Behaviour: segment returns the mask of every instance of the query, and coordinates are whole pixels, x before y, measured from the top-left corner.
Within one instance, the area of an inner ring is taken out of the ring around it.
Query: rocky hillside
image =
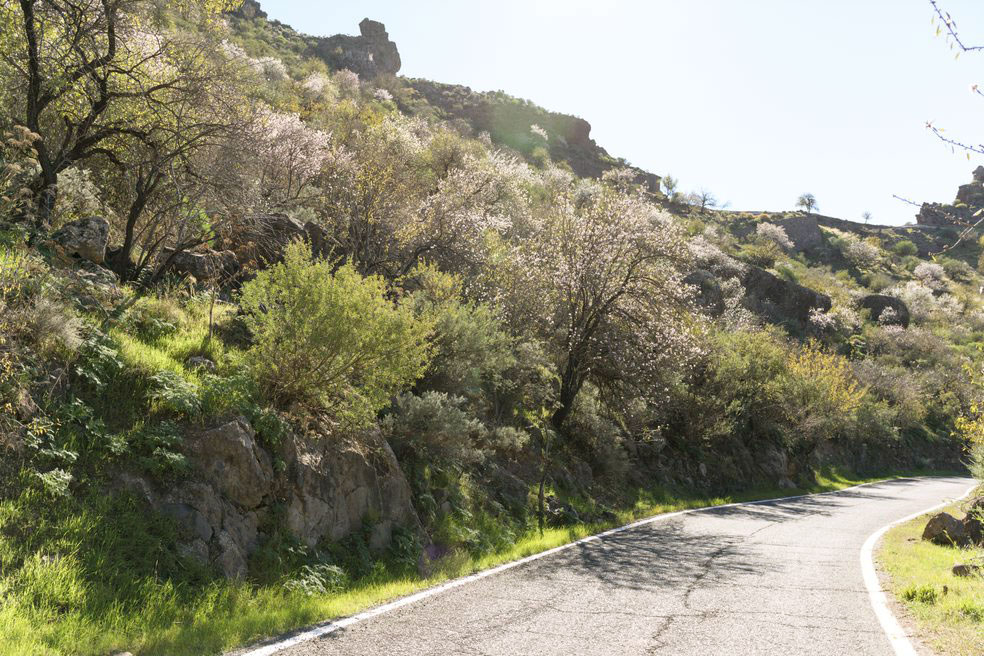
[[[401,57],[382,24],[366,19],[358,36],[311,37],[267,18],[254,1],[237,8],[205,0],[129,8],[142,31],[108,29],[118,15],[38,27],[49,41],[92,44],[119,38],[115,65],[95,72],[76,61],[46,61],[54,76],[31,86],[22,67],[0,64],[5,89],[47,89],[42,99],[0,94],[4,138],[0,174],[0,624],[0,653],[216,653],[567,538],[567,533],[714,496],[758,490],[812,489],[865,476],[916,469],[952,469],[980,459],[982,302],[981,243],[955,226],[869,227],[815,214],[715,211],[675,202],[658,193],[659,178],[611,157],[591,139],[588,123],[504,95],[399,77]],[[86,103],[93,119],[65,133],[64,120]],[[31,56],[28,38],[10,42]]]

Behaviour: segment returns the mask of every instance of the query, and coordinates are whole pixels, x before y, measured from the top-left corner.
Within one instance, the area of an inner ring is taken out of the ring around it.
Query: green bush
[[[417,314],[425,317],[434,324],[433,339],[433,356],[422,384],[426,388],[475,398],[491,388],[497,388],[506,383],[506,372],[518,363],[513,348],[515,339],[507,333],[494,311],[486,305],[460,302],[460,281],[430,268],[418,270],[422,287],[412,298]]]
[[[977,480],[984,484],[984,443],[978,443],[971,446],[969,465],[970,472]]]
[[[413,469],[427,462],[452,469],[460,469],[468,465],[480,462],[485,458],[488,430],[476,419],[463,410],[464,399],[437,392],[426,392],[421,396],[402,394],[395,400],[393,412],[385,417],[382,423],[384,433],[397,451],[410,461]]]
[[[297,241],[287,248],[282,262],[262,272],[243,286],[241,304],[246,314],[245,322],[255,341],[245,355],[266,396],[281,407],[301,406],[311,410],[327,410],[340,420],[355,426],[367,424],[389,399],[422,375],[429,359],[431,322],[416,317],[408,304],[394,302],[382,277],[363,277],[348,263],[335,270],[331,262],[312,258],[309,245]]]
[[[964,261],[946,257],[939,260],[944,271],[950,279],[963,282],[967,282],[972,279],[974,272],[973,268]]]
[[[917,254],[918,249],[915,243],[910,240],[902,240],[892,245],[892,250],[896,255],[903,256],[913,256]]]

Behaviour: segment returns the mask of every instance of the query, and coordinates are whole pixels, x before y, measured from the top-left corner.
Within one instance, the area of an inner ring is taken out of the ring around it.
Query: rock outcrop
[[[72,258],[80,258],[96,264],[102,265],[105,261],[110,229],[109,223],[105,218],[97,216],[90,216],[67,223],[51,236],[57,250],[65,257]]]
[[[871,319],[890,325],[896,325],[908,328],[910,321],[910,313],[907,306],[901,299],[887,295],[873,294],[864,297],[860,303],[861,307],[869,310]]]
[[[235,255],[239,263],[246,265],[260,265],[274,263],[281,259],[284,249],[293,241],[300,239],[307,239],[308,235],[301,223],[282,213],[250,215],[237,222],[223,237],[223,242]]]
[[[592,138],[590,123],[580,117],[548,111],[530,102],[511,97],[501,92],[477,92],[466,86],[439,83],[421,79],[412,79],[407,82],[432,106],[439,109],[448,118],[459,119],[471,126],[475,133],[487,133],[493,142],[529,154],[537,144],[545,147],[553,160],[567,162],[576,174],[583,177],[599,177],[607,171],[625,166],[625,162],[613,157]],[[641,185],[651,193],[660,194],[661,177],[635,167],[628,167],[634,172],[634,182]],[[544,144],[530,132],[533,125],[539,126],[551,136]]]
[[[796,251],[807,251],[819,247],[823,242],[823,237],[816,216],[811,214],[802,214],[785,217],[771,222],[783,228],[793,244]]]
[[[926,526],[922,535],[922,539],[943,546],[962,546],[967,543],[968,539],[964,524],[959,520],[946,512],[942,512],[932,517]]]
[[[363,78],[370,79],[385,75],[394,75],[401,69],[401,60],[396,44],[390,40],[383,23],[366,18],[360,22],[360,36],[339,35],[318,39],[314,47],[314,53],[334,69],[349,69]]]
[[[742,281],[747,291],[745,299],[746,307],[772,321],[782,322],[790,319],[805,323],[809,320],[810,312],[815,309],[827,312],[832,306],[831,299],[825,295],[803,286],[780,278],[759,267],[749,266]]]
[[[957,196],[952,204],[930,203],[924,203],[916,217],[918,225],[933,226],[948,226],[972,223],[975,219],[975,213],[984,207],[984,166],[979,166],[973,173],[973,181],[958,188]]]
[[[249,558],[266,537],[264,532],[279,516],[285,528],[311,547],[322,540],[340,540],[361,527],[368,516],[373,520],[370,548],[381,550],[388,545],[396,525],[419,531],[419,524],[411,504],[410,488],[387,442],[377,433],[371,432],[350,438],[316,438],[289,436],[275,455],[262,446],[249,423],[241,417],[213,428],[187,435],[184,452],[191,465],[191,475],[165,490],[142,476],[127,474],[120,479],[125,487],[145,499],[155,509],[175,519],[179,530],[179,552],[216,569],[228,578],[241,578],[247,574]],[[274,456],[285,465],[279,473],[273,467]]]
[[[165,261],[169,261],[170,269],[180,275],[189,275],[200,281],[219,279],[235,273],[239,266],[236,255],[232,250],[216,251],[209,249],[201,251],[183,251],[175,253],[169,249],[164,249],[162,254]]]

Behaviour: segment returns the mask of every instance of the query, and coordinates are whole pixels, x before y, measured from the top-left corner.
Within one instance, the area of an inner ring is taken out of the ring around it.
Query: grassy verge
[[[396,573],[381,567],[335,594],[310,596],[286,590],[282,585],[214,580],[205,573],[187,572],[187,565],[168,553],[167,546],[173,539],[165,525],[148,521],[137,504],[118,499],[90,500],[71,511],[49,511],[49,516],[38,516],[38,504],[23,500],[0,502],[0,612],[0,654],[41,656],[102,655],[125,649],[140,655],[197,656],[222,652],[261,638],[332,618],[348,615],[445,581],[559,546],[610,527],[670,511],[839,489],[885,477],[861,478],[830,470],[821,475],[816,486],[798,490],[758,489],[732,496],[712,498],[678,496],[662,490],[639,492],[635,504],[621,509],[615,522],[533,532],[522,537],[509,548],[479,557],[449,557],[438,572],[427,578]],[[1,566],[20,562],[16,571]]]
[[[907,609],[918,630],[920,638],[939,653],[951,656],[979,656],[984,653],[984,582],[979,578],[963,578],[954,576],[950,570],[955,563],[967,561],[974,556],[984,556],[983,549],[958,549],[938,546],[921,540],[921,534],[930,514],[895,527],[886,534],[877,555],[879,563],[889,576],[890,588],[897,598]],[[960,518],[959,503],[944,510]]]

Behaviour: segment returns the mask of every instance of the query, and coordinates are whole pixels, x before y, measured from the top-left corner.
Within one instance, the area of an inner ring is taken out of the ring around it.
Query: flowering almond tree
[[[510,309],[531,321],[540,321],[539,330],[556,345],[560,380],[558,404],[551,421],[560,428],[570,414],[579,391],[589,378],[603,388],[622,388],[644,398],[655,400],[665,388],[668,372],[689,364],[699,353],[697,319],[687,311],[688,287],[683,284],[678,267],[688,256],[682,232],[671,217],[636,195],[625,194],[606,186],[590,183],[561,190],[544,208],[532,227],[533,235],[517,244],[509,278],[514,298]]]
[[[155,43],[149,52],[142,51],[140,21],[148,21],[157,7],[148,0],[1,0],[0,5],[0,73],[11,87],[10,97],[16,100],[14,121],[39,136],[34,143],[40,173],[34,189],[37,227],[47,223],[55,204],[58,174],[75,164],[99,156],[112,156],[120,140],[132,137],[141,118],[141,104],[156,103],[164,96],[181,89],[185,79],[180,75],[157,75],[159,59],[167,53],[167,44]],[[160,4],[180,12],[192,12],[205,20],[237,4],[228,0],[172,0]]]

